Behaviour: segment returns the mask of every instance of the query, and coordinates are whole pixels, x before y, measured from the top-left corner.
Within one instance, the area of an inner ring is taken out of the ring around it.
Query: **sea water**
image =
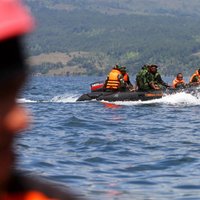
[[[32,124],[29,129],[19,136],[16,144],[18,151],[18,168],[27,170],[33,174],[40,175],[52,180],[60,182],[85,196],[89,199],[105,199],[114,200],[118,199],[129,200],[165,200],[169,199],[178,200],[200,200],[200,110],[200,94],[192,95],[184,92],[166,96],[160,99],[144,102],[119,102],[111,103],[94,101],[88,102],[75,102],[79,96],[90,91],[90,83],[104,79],[106,77],[32,77],[24,89],[18,101],[25,106],[32,114]]]

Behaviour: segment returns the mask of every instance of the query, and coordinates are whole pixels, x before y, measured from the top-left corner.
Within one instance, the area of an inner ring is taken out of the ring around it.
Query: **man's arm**
[[[156,78],[157,80],[156,79],[157,83],[158,83],[166,87],[170,87],[168,84],[163,81],[160,74],[158,74]]]
[[[130,81],[129,75],[128,74],[128,79],[127,84],[132,87],[133,87],[133,85]]]
[[[158,90],[160,89],[156,83],[155,80],[154,75],[150,73],[146,73],[145,78],[146,80],[145,81],[149,86],[151,89]]]
[[[118,79],[120,83],[120,87],[125,88],[126,86],[126,84],[122,75],[120,73],[118,76]]]

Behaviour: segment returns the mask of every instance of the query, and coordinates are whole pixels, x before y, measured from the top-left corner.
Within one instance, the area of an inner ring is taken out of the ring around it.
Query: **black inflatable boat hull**
[[[163,94],[163,92],[161,91],[157,91],[141,92],[137,91],[135,92],[93,92],[85,94],[84,94],[77,99],[77,101],[89,101],[94,100],[101,101],[105,100],[104,101],[140,101],[138,100],[144,101],[156,99],[162,98]]]

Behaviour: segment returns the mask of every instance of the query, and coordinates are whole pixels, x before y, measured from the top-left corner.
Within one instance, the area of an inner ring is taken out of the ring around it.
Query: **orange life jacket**
[[[200,81],[200,75],[198,71],[197,69],[196,72],[192,75],[190,79],[190,83],[194,82],[192,81],[195,76],[199,76],[198,77]]]
[[[173,80],[172,86],[173,84],[173,88],[176,88],[178,84],[185,84],[185,82],[182,78],[182,80],[180,80],[176,78]]]
[[[129,78],[128,73],[126,73],[123,77],[124,81],[127,82],[128,82]]]
[[[123,75],[122,74],[119,70],[115,69],[112,69],[108,76],[108,78],[106,88],[109,89],[115,89],[115,90],[119,89],[120,84],[119,77],[118,79],[119,75]]]
[[[43,194],[37,191],[30,191],[25,193],[19,194],[8,194],[3,197],[3,200],[59,200],[57,199],[49,198],[47,197]]]

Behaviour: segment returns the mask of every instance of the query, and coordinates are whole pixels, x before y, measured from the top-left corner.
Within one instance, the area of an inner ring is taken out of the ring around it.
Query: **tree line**
[[[36,17],[38,26],[36,31],[28,39],[28,46],[31,55],[38,55],[42,53],[59,52],[65,52],[84,51],[91,52],[92,57],[85,57],[75,58],[70,61],[69,65],[78,65],[88,69],[88,73],[100,74],[110,69],[111,66],[116,63],[122,64],[127,66],[134,75],[144,63],[154,63],[159,65],[161,71],[166,75],[174,74],[180,71],[190,75],[199,65],[200,57],[195,55],[200,51],[200,17],[177,16],[137,15],[133,14],[129,15],[123,14],[112,16],[84,9],[77,9],[70,11],[50,9],[41,5],[40,7],[32,1],[31,8]],[[48,67],[48,63],[45,67],[45,72]],[[54,65],[50,65],[50,69]],[[102,71],[98,69],[102,67]]]

